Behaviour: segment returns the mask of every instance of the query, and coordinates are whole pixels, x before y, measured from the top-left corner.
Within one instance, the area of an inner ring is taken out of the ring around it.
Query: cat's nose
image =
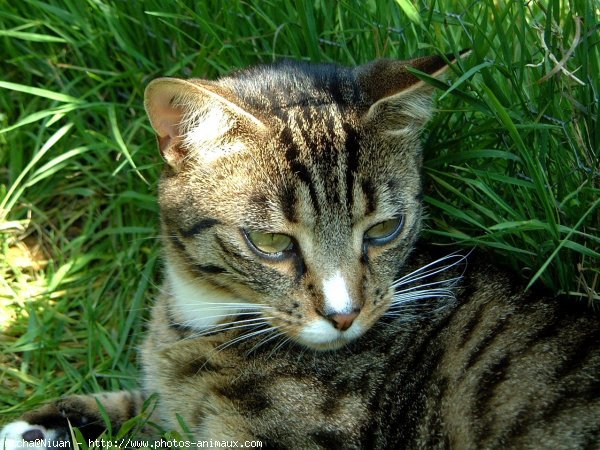
[[[341,331],[344,331],[350,328],[355,319],[359,315],[360,310],[356,310],[352,312],[345,314],[331,314],[326,317],[331,321],[335,328]]]

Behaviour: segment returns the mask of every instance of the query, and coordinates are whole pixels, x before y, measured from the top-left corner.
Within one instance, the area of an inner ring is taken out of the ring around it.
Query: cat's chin
[[[353,341],[353,339],[350,340],[346,339],[337,339],[339,340],[328,342],[330,343],[317,344],[313,343],[301,342],[302,345],[312,350],[321,351],[334,351],[342,348],[347,345]]]

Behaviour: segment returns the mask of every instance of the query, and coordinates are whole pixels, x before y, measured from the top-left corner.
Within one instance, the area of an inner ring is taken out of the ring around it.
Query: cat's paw
[[[31,411],[26,412],[20,419],[5,426],[0,431],[0,450],[15,450],[72,448],[71,441],[71,427],[77,427],[85,438],[94,439],[104,431],[105,427],[94,397],[90,396],[75,395],[56,400]]]
[[[19,420],[8,424],[0,430],[0,450],[56,448],[73,448],[71,441],[71,428],[78,428],[81,437],[89,442],[99,437],[108,427],[99,407],[99,402],[103,407],[112,426],[116,431],[127,420],[140,412],[144,401],[143,393],[136,391],[121,391],[100,393],[91,395],[75,395],[62,398],[46,404],[39,408],[25,413]]]
[[[33,449],[46,449],[57,448],[60,441],[64,441],[65,437],[59,430],[48,429],[40,425],[34,425],[22,420],[10,423],[4,426],[0,431],[0,450]]]

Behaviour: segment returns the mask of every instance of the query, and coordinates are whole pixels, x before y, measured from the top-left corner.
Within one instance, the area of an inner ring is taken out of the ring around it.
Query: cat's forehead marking
[[[327,216],[329,212],[333,213],[339,221],[341,212],[347,219],[352,219],[351,214],[355,201],[356,189],[364,189],[355,182],[359,172],[360,142],[359,133],[336,105],[314,108],[310,107],[296,108],[279,112],[280,123],[277,138],[276,150],[283,163],[281,170],[286,173],[289,182],[281,192],[279,204],[286,205],[283,210],[290,221],[297,222],[300,217],[299,210],[305,209],[306,205],[290,205],[291,201],[306,203],[314,215],[328,221],[332,218]],[[364,192],[368,196],[372,192]]]
[[[377,202],[372,182],[365,171],[361,146],[362,132],[361,116],[367,104],[354,69],[326,64],[317,65],[285,61],[274,65],[251,68],[221,79],[219,83],[237,96],[242,105],[270,126],[273,139],[273,146],[256,150],[263,154],[260,168],[266,175],[260,188],[268,190],[267,196],[275,199],[274,203],[281,205],[280,212],[290,223],[321,221],[325,222],[340,221],[355,223],[363,216],[374,212]],[[271,180],[279,178],[282,173],[285,180],[273,191]]]

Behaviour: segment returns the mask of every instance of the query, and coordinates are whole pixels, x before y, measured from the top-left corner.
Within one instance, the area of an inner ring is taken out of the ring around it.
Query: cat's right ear
[[[441,77],[451,64],[455,62],[454,55],[448,53],[445,57],[439,56],[422,57],[403,61],[388,59],[380,59],[359,67],[355,69],[359,85],[371,105],[365,116],[365,120],[370,121],[389,132],[402,134],[411,133],[416,136],[430,117],[432,109],[431,98],[434,90],[432,86],[422,81],[407,69],[411,67],[434,77]],[[468,49],[459,53],[461,59],[465,58],[471,53]]]
[[[144,105],[152,126],[156,133],[160,152],[168,164],[176,168],[180,166],[186,158],[193,157],[199,159],[203,158],[213,160],[223,154],[224,142],[232,142],[231,129],[239,133],[249,129],[254,130],[264,128],[262,122],[232,101],[230,96],[219,87],[200,80],[186,80],[174,78],[160,78],[150,82],[145,91]],[[235,146],[227,145],[228,152],[235,151]]]

